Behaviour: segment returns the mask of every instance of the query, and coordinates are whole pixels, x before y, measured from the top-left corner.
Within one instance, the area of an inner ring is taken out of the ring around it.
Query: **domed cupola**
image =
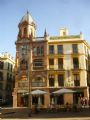
[[[29,24],[35,23],[33,21],[33,19],[29,13],[28,10],[26,13],[22,18],[20,22],[20,23],[27,22]]]
[[[26,13],[22,18],[18,26],[19,28],[19,32],[18,37],[23,38],[24,37],[25,38],[29,38],[30,36],[35,37],[35,34],[36,26],[33,19],[29,13],[28,10]]]

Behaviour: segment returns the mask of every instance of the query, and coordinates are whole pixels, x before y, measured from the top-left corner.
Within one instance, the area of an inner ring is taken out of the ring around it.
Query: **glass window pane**
[[[77,44],[72,44],[73,53],[78,53],[78,48]]]
[[[62,54],[63,52],[63,45],[59,45],[57,46],[58,50],[58,54]]]
[[[60,86],[64,86],[64,79],[63,75],[59,74],[61,75],[58,75],[58,85]]]
[[[54,65],[54,59],[49,59],[49,65]]]
[[[49,54],[54,54],[54,47],[55,46],[51,45],[49,47]]]

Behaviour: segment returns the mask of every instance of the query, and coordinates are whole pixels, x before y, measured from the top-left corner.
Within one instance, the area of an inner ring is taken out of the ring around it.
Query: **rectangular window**
[[[4,62],[0,61],[0,69],[3,69],[4,65]]]
[[[43,59],[34,59],[33,62],[33,70],[39,70],[44,69],[44,63]]]
[[[10,77],[9,78],[9,73],[7,73],[7,81],[9,81]]]
[[[40,55],[40,47],[37,47],[37,55]]]
[[[49,59],[49,69],[54,69],[54,59]]]
[[[41,46],[41,55],[44,55],[44,46]]]
[[[3,79],[3,72],[0,72],[0,81],[4,80]]]
[[[3,84],[1,82],[0,84],[0,90],[4,89],[3,88]]]
[[[8,71],[10,67],[10,66],[9,62],[8,65]]]
[[[72,47],[73,53],[78,53],[78,48],[77,44],[72,44]]]
[[[54,80],[55,82],[54,78],[54,75],[49,75],[49,86],[53,87],[54,85]]]
[[[54,54],[54,46],[53,45],[49,45],[49,54]]]
[[[58,54],[63,54],[63,45],[59,45],[57,46]]]
[[[58,69],[63,69],[63,58],[58,58]]]
[[[54,59],[49,59],[49,65],[54,65]]]
[[[20,49],[20,54],[25,55],[27,55],[29,53],[30,49],[29,45],[25,44],[27,45],[22,45]]]
[[[36,56],[37,56],[37,48],[35,46],[33,49],[33,55]]]
[[[74,86],[80,86],[80,75],[78,74],[74,74]]]
[[[36,49],[35,47],[33,52],[35,53],[33,54],[39,56],[37,55],[42,56],[44,55],[44,46],[38,46]]]
[[[41,59],[34,59],[33,64],[34,67],[42,67],[43,65],[43,60]]]
[[[58,85],[60,86],[64,86],[64,76],[61,74],[59,74],[58,77]]]
[[[12,64],[11,63],[11,73],[13,68]]]
[[[73,58],[73,65],[74,69],[79,69],[79,62],[78,58]]]

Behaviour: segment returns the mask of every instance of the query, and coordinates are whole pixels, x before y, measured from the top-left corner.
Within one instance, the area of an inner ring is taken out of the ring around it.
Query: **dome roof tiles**
[[[25,21],[29,23],[29,24],[34,23],[33,19],[29,13],[28,10],[26,13],[22,18],[20,22],[21,23],[25,22]]]

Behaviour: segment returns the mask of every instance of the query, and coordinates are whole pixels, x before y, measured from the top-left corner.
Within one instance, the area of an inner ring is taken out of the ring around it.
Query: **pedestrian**
[[[88,104],[88,100],[89,99],[85,98],[85,108],[87,108]]]
[[[81,106],[83,109],[84,101],[83,103],[83,98],[81,96],[80,100]]]

